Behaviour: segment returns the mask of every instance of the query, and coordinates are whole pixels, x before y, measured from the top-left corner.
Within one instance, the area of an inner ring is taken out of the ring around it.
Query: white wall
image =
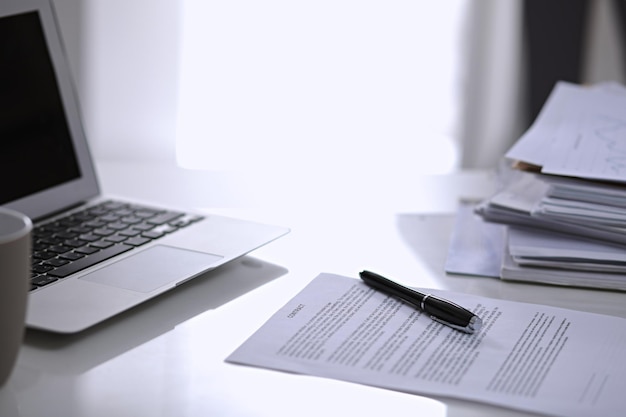
[[[278,126],[283,136],[291,135],[294,142],[283,142],[290,147],[297,143],[296,138],[312,141],[302,132],[289,132],[289,126],[315,121],[312,114],[298,121],[293,108],[284,108],[290,117],[285,126],[262,104],[263,95],[271,91],[271,86],[254,83],[264,77],[274,83],[284,82],[277,91],[284,97],[297,98],[298,87],[313,95],[333,89],[323,81],[347,80],[335,90],[337,99],[326,104],[337,108],[350,108],[349,95],[363,93],[348,115],[356,123],[360,111],[368,122],[375,123],[371,114],[385,115],[378,122],[378,130],[390,126],[390,138],[403,138],[400,142],[414,140],[463,140],[464,168],[491,167],[519,133],[514,116],[519,110],[515,82],[519,57],[512,48],[518,47],[518,1],[468,0],[452,4],[466,3],[470,12],[479,14],[487,31],[482,41],[479,33],[471,33],[473,42],[463,56],[444,55],[443,60],[432,59],[432,50],[450,48],[451,39],[435,35],[437,27],[464,19],[456,14],[446,20],[446,8],[428,11],[426,2],[383,1],[366,3],[367,7],[348,0],[317,2],[318,7],[306,9],[306,3],[272,0],[263,3],[242,0],[229,2],[186,0],[53,0],[57,7],[73,70],[76,74],[88,134],[97,158],[136,158],[142,152],[147,157],[173,161],[175,157],[179,77],[182,72],[193,72],[193,65],[180,69],[180,59],[213,54],[218,60],[208,64],[208,75],[203,84],[186,83],[184,93],[196,87],[213,87],[207,106],[194,108],[205,112],[207,122],[217,112],[222,118],[210,129],[196,130],[210,153],[212,141],[220,142],[225,131],[224,121],[249,120],[266,122],[266,131],[247,131],[240,126],[238,140],[250,139],[248,148],[258,153],[258,147]],[[590,41],[591,51],[586,80],[592,82],[610,79],[624,81],[620,46],[611,12],[611,1],[596,0],[595,31]],[[349,64],[366,64],[367,51],[354,50],[342,55],[341,48],[350,37],[341,31],[370,35],[365,41],[372,43],[371,52],[388,63],[370,70],[378,71],[383,82],[371,81],[375,99],[370,104],[355,79],[349,77]],[[181,39],[197,28],[183,24],[185,5],[203,4],[232,21],[216,21],[216,15],[200,16],[191,26],[207,21],[206,38],[196,38],[197,51],[182,50]],[[284,62],[300,71],[328,71],[330,67],[315,60],[329,55],[338,66],[334,79],[328,72],[310,83],[294,87],[298,80],[290,73],[279,74],[280,63],[277,54],[291,43],[296,60]],[[423,109],[429,101],[422,88],[439,88],[430,75],[452,70],[460,72],[468,89],[460,97],[457,85],[443,89],[444,103],[432,101],[432,108]],[[189,166],[211,167],[211,158],[186,147],[181,158]],[[237,97],[250,99],[235,110],[227,108],[234,86],[238,86]],[[382,89],[391,82],[397,86],[405,82],[407,94],[389,94]],[[368,17],[390,26],[367,27],[364,10],[376,13],[376,4],[381,12]],[[410,155],[421,153],[397,142],[398,154],[410,162]],[[280,39],[277,30],[290,28],[284,18],[292,19],[293,39]],[[375,45],[377,38],[391,43],[397,35],[396,50]],[[245,32],[246,27],[256,30],[263,27],[262,17],[272,30],[263,33]],[[242,49],[250,56],[224,62]],[[233,64],[256,64],[230,73]],[[389,99],[392,106],[387,114],[382,99]],[[226,80],[210,79],[213,74],[229,76]],[[220,38],[214,29],[221,26],[226,37]],[[324,15],[323,4],[337,16]],[[362,8],[355,16],[349,12],[352,6]],[[433,123],[447,124],[447,128],[433,128]],[[459,125],[456,118],[462,115],[467,123]],[[344,152],[349,152],[350,142],[343,142]],[[300,48],[303,41],[308,42],[309,51]],[[315,28],[316,19],[328,26]],[[314,126],[320,135],[324,134],[323,126]],[[417,135],[416,125],[427,134]],[[348,136],[365,132],[347,131]],[[305,38],[306,30],[312,31],[311,37]],[[333,126],[345,130],[348,124]],[[338,44],[330,42],[338,34]],[[275,44],[263,45],[261,41],[271,41]],[[405,109],[404,115],[394,109]]]
[[[447,172],[455,167],[455,122],[458,109],[459,27],[465,1],[419,2],[412,0],[327,0],[305,1],[281,0],[241,0],[229,2],[186,0],[184,16],[178,159],[185,166],[202,169],[234,169],[261,172],[299,173],[363,175],[363,167],[392,176]]]
[[[93,152],[97,158],[112,159],[137,158],[142,156],[153,159],[174,160],[180,26],[180,2],[169,0],[54,0],[58,13],[72,68],[75,72],[87,134],[91,143]]]
[[[278,0],[225,2],[184,0],[56,0],[64,33],[69,38],[71,59],[76,69],[87,131],[97,158],[136,158],[139,151],[148,150],[148,158],[175,158],[177,95],[180,55],[183,51],[184,94],[197,90],[196,101],[184,100],[187,114],[200,114],[200,121],[213,120],[212,129],[193,128],[199,148],[183,147],[183,163],[189,167],[211,169],[240,164],[241,158],[227,159],[229,154],[215,156],[215,146],[230,142],[248,158],[279,153],[296,167],[311,160],[310,155],[295,155],[306,148],[324,149],[318,156],[347,161],[356,149],[368,149],[369,155],[385,157],[395,170],[401,163],[415,169],[431,164],[437,169],[448,170],[454,160],[442,169],[428,156],[439,146],[454,159],[454,85],[438,82],[441,77],[451,78],[458,67],[452,47],[456,40],[451,30],[457,23],[460,0],[456,1],[454,9],[402,0],[366,2],[350,0],[299,2]],[[181,27],[183,6],[195,18]],[[224,123],[238,123],[230,133]],[[179,40],[186,35],[184,52]],[[285,153],[292,148],[296,154]],[[187,79],[195,71],[195,78]]]
[[[521,50],[522,44],[521,34],[522,23],[521,19],[522,1],[481,0],[470,2],[465,30],[465,46],[462,64],[464,85],[461,101],[459,138],[462,156],[461,167],[469,169],[481,169],[492,168],[521,133],[526,120],[522,110],[523,99]]]

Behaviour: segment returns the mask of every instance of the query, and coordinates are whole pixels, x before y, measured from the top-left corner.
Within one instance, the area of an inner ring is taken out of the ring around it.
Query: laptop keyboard
[[[192,223],[202,219],[202,216],[192,215],[181,212],[170,211],[116,201],[107,201],[72,213],[45,224],[34,226],[33,233],[32,268],[31,291],[43,287],[103,261],[174,232]]]

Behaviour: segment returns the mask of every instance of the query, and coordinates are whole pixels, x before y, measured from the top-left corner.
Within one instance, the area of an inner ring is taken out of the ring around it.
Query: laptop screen
[[[79,106],[52,3],[48,0],[1,0],[0,5],[0,176],[3,185],[0,189],[0,205],[20,211],[35,220],[42,219],[62,210],[85,202],[99,195],[99,188],[93,163],[85,135]]]
[[[0,189],[0,205],[80,177],[80,173],[57,83],[39,17],[37,11],[0,18],[0,114],[0,138],[2,138],[2,150],[0,154],[0,178],[3,178],[3,185]]]

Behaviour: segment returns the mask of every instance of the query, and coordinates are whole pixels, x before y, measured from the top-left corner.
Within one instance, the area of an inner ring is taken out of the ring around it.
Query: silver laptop
[[[90,327],[175,287],[179,284],[241,256],[287,233],[289,229],[212,215],[201,215],[143,204],[108,199],[101,195],[82,125],[79,110],[53,8],[48,0],[3,0],[0,4],[0,151],[0,205],[18,210],[31,217],[36,227],[33,236],[33,278],[27,314],[27,325],[32,328],[63,333],[74,333]]]

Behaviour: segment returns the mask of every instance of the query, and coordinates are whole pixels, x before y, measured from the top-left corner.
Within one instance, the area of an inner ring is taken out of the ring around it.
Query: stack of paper
[[[505,156],[513,168],[508,174],[505,186],[493,196],[477,206],[476,211],[484,220],[507,225],[502,265],[500,273],[501,278],[558,284],[626,290],[626,88],[616,84],[605,84],[587,87],[562,82],[557,84],[536,121]]]

